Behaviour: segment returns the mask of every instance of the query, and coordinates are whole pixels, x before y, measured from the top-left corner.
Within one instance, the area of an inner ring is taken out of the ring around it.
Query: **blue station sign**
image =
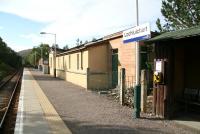
[[[145,24],[129,29],[123,32],[123,43],[135,42],[136,41],[145,40],[151,38],[151,32],[149,23],[145,23]]]

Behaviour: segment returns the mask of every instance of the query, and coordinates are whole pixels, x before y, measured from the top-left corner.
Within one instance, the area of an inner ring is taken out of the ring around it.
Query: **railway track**
[[[9,111],[12,111],[13,103],[15,103],[15,100],[12,99],[16,99],[15,94],[16,91],[19,87],[21,83],[21,79],[23,71],[23,69],[20,69],[20,70],[16,72],[11,76],[7,80],[0,84],[0,131],[1,129],[0,133],[3,129],[5,132],[5,128],[6,126],[7,125],[6,120],[10,117],[7,116],[11,116],[13,115],[8,115]],[[6,125],[5,124],[6,122],[6,124]]]

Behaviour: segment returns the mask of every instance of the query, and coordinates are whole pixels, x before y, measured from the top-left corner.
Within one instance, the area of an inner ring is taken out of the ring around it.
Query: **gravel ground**
[[[120,106],[120,104],[115,101],[104,95],[100,95],[93,92],[87,91],[79,86],[73,84],[57,78],[56,79],[48,75],[44,75],[40,72],[36,71],[32,71],[32,73],[42,89],[61,117],[66,124],[69,128],[74,134],[131,134],[138,133],[136,134],[157,133],[165,133],[169,134],[173,133],[182,134],[186,134],[193,133],[189,131],[177,126],[173,121],[160,120],[151,118],[132,119],[132,109],[124,106]]]

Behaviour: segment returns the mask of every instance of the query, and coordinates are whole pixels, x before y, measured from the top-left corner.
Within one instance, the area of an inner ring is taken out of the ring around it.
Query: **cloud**
[[[34,48],[26,44],[19,44],[15,42],[10,41],[12,42],[8,41],[6,41],[7,45],[11,48],[12,48],[12,50],[16,51],[16,52],[27,49],[31,49]]]
[[[22,34],[18,36],[24,40],[28,40],[26,41],[31,40],[33,44],[37,44],[38,45],[42,43],[46,43],[50,45],[50,47],[53,43],[54,45],[55,40],[54,36],[47,34],[48,35],[43,35],[33,33],[29,34],[25,34],[27,35]]]
[[[10,13],[21,16],[22,17],[39,22],[51,22],[64,18],[72,17],[76,16],[78,10],[77,9],[78,6],[80,2],[76,0],[75,0],[76,2],[75,4],[74,0],[14,0],[10,1],[5,1],[0,4],[0,10],[4,12]]]
[[[89,40],[93,37],[100,37],[104,35],[119,31],[135,25],[136,24],[135,9],[135,0],[72,0],[16,0],[8,1],[4,0],[3,2],[0,2],[0,11],[11,13],[37,22],[44,22],[49,24],[41,29],[41,31],[49,32],[57,34],[57,42],[62,45],[69,44],[73,44],[78,37],[83,40]],[[158,17],[161,17],[160,9],[161,5],[161,0],[151,0],[151,5],[148,0],[139,0],[139,7],[140,23],[150,22],[155,30],[155,22]],[[39,39],[36,34],[29,34],[29,38],[34,41],[33,42]],[[52,37],[46,35],[46,36],[41,39],[40,40],[45,41],[49,38],[48,42],[53,43]],[[27,35],[23,37],[28,37]]]
[[[18,36],[20,37],[27,40],[31,40],[34,44],[38,44],[39,41],[41,41],[41,37],[38,36],[40,35],[32,33],[30,34],[22,35],[24,34]]]

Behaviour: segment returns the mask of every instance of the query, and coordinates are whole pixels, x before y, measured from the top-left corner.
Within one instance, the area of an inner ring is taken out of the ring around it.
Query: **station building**
[[[119,85],[120,77],[120,69],[125,67],[126,73],[126,78],[129,83],[129,86],[134,86],[135,82],[135,48],[135,43],[133,42],[125,44],[123,42],[123,33],[122,31],[104,37],[97,40],[67,50],[56,55],[56,63],[54,57],[54,51],[51,51],[49,55],[50,75],[54,75],[53,69],[55,64],[56,66],[56,76],[65,80],[81,86],[87,89],[107,89],[114,88]],[[140,42],[141,46],[145,43]]]
[[[56,68],[55,55],[55,48],[52,47],[50,50],[49,55],[49,62],[48,60],[49,66],[49,73],[52,75],[54,75],[54,69]],[[64,52],[64,51],[65,50],[61,49],[56,48],[56,53],[58,54]]]

